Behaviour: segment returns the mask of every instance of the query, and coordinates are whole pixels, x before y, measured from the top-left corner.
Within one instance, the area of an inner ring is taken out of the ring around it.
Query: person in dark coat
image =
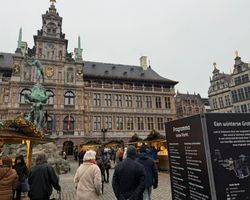
[[[145,189],[143,193],[143,200],[151,200],[152,185],[155,190],[158,186],[158,170],[155,163],[152,158],[149,157],[147,153],[146,149],[147,148],[142,146],[140,149],[140,153],[137,159],[136,160],[144,166],[146,171],[145,184]]]
[[[127,158],[125,159],[116,166],[115,169],[113,176],[112,184],[113,190],[117,199],[118,200],[142,200],[143,198],[143,193],[145,186],[145,176],[146,172],[145,171],[144,166],[135,160],[137,155],[136,148],[133,146],[129,146],[127,149]]]
[[[79,166],[83,163],[83,159],[86,152],[87,151],[85,151],[82,149],[81,149],[78,156],[78,162],[79,160],[78,164],[79,162]]]
[[[17,187],[15,193],[16,191],[16,200],[21,200],[21,193],[22,189],[21,187],[21,183],[25,181],[25,180],[28,176],[28,169],[24,160],[24,159],[23,155],[20,155],[16,157],[15,162],[14,168],[16,171],[18,175],[18,182]]]
[[[47,157],[44,152],[37,155],[36,161],[36,165],[31,168],[30,172],[28,177],[29,179],[30,190],[28,194],[30,200],[49,200],[49,198],[52,193],[53,189],[52,187],[53,187],[58,191],[62,190],[59,184],[59,180],[52,166],[50,166],[47,162]]]
[[[96,156],[96,163],[100,169],[102,178],[102,194],[104,191],[104,185],[105,177],[104,179],[105,175],[105,168],[102,158],[98,156]]]
[[[104,181],[107,183],[109,183],[109,171],[111,168],[111,157],[108,151],[109,150],[105,150],[103,156],[103,161],[105,168],[106,176],[104,172]]]

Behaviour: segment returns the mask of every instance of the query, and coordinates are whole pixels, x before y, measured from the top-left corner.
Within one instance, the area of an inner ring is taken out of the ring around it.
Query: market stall
[[[88,141],[88,142],[81,144],[80,143],[79,150],[80,151],[94,150],[97,151],[100,146],[102,146],[101,142],[99,141]]]
[[[106,148],[112,149],[116,149],[118,147],[123,147],[124,146],[124,142],[121,140],[112,140],[110,141],[105,143],[102,145]]]
[[[0,146],[2,146],[6,144],[22,144],[26,145],[26,156],[27,166],[31,168],[32,162],[32,149],[34,144],[39,144],[44,143],[49,141],[49,139],[45,138],[44,133],[35,126],[32,122],[28,121],[23,117],[19,116],[13,120],[7,120],[3,122],[0,123]]]
[[[159,170],[163,170],[164,171],[169,170],[169,163],[168,156],[167,145],[165,136],[160,135],[159,133],[154,130],[147,136],[147,137],[144,141],[145,145],[149,146],[150,148],[152,158],[154,159],[157,165]]]
[[[135,133],[128,142],[127,145],[134,145],[138,150],[140,148],[143,143],[143,139],[141,138]]]

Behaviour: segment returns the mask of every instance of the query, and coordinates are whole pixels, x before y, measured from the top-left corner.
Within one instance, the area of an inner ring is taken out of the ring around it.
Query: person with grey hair
[[[135,160],[137,155],[136,147],[132,146],[128,146],[126,152],[127,156],[122,162],[118,163],[115,169],[113,176],[112,184],[113,190],[117,199],[118,200],[142,200],[143,198],[143,193],[145,186],[145,174],[146,174],[144,166],[139,163]]]
[[[50,165],[47,162],[47,157],[45,153],[39,153],[37,156],[35,163],[35,166],[32,167],[29,174],[28,178],[29,180],[30,190],[28,194],[30,200],[49,200],[53,190],[53,186],[57,191],[61,191],[61,188],[59,184],[59,179],[55,172],[54,168]]]
[[[98,200],[101,193],[102,184],[101,173],[100,169],[96,163],[96,152],[92,150],[90,150],[85,153],[83,160],[83,164],[80,165],[76,172],[74,179],[75,185],[76,183],[77,195],[77,200]]]

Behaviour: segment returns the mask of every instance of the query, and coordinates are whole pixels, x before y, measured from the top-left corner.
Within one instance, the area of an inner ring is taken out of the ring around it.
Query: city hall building
[[[162,77],[156,73],[152,67],[147,65],[147,59],[144,55],[140,59],[140,66],[123,65],[110,63],[90,62],[83,59],[80,38],[79,39],[73,54],[69,53],[67,48],[68,42],[62,30],[62,19],[56,9],[53,0],[51,5],[46,13],[42,15],[42,27],[34,36],[34,47],[29,48],[26,42],[22,41],[22,29],[19,33],[18,45],[16,51],[12,53],[0,53],[0,120],[12,119],[21,113],[28,114],[32,106],[25,101],[24,95],[31,92],[32,87],[38,82],[36,72],[36,67],[29,64],[27,59],[33,56],[42,63],[44,70],[44,75],[45,79],[43,85],[49,98],[46,105],[42,108],[48,113],[47,120],[47,127],[45,131],[50,137],[55,138],[59,146],[63,146],[68,148],[68,153],[72,153],[73,146],[81,144],[91,140],[107,141],[114,140],[122,140],[126,141],[135,133],[144,139],[153,129],[164,135],[164,122],[175,119],[176,117],[175,100],[175,85],[179,82]]]

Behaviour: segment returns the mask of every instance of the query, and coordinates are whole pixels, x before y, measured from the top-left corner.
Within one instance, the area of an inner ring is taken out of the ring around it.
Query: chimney
[[[147,70],[148,67],[147,62],[147,56],[141,56],[140,59],[140,66],[145,70]]]

